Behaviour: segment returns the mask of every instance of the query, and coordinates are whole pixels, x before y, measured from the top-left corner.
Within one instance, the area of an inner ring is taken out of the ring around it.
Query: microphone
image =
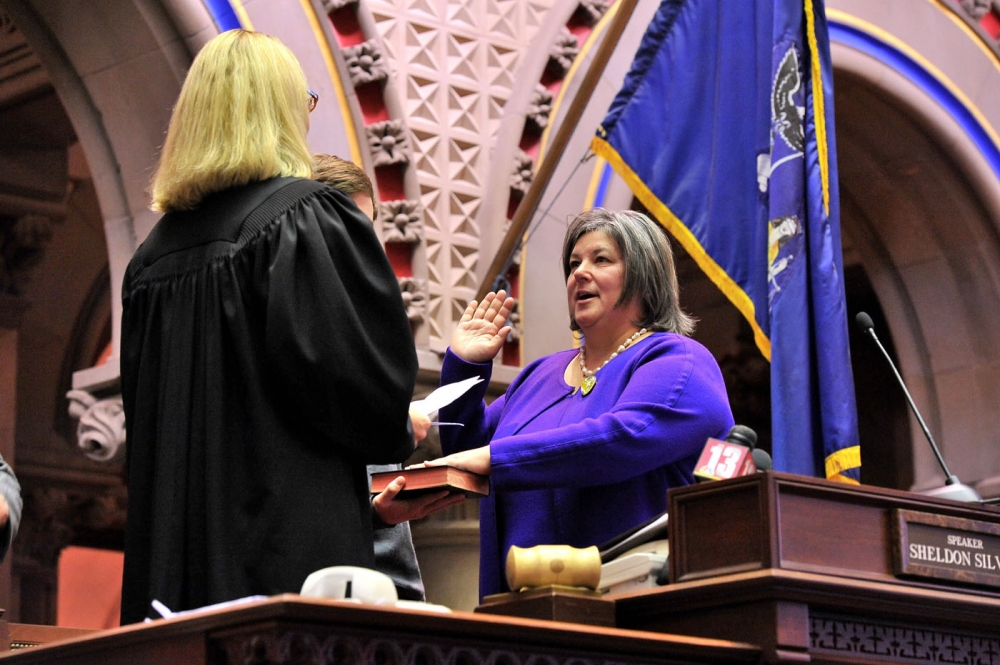
[[[726,479],[753,474],[756,470],[752,453],[755,448],[757,436],[751,428],[741,425],[734,425],[727,434],[725,440],[711,438],[707,440],[700,457],[695,466],[694,475],[697,482]]]
[[[772,459],[768,452],[760,448],[755,447],[757,439],[757,434],[752,428],[742,425],[735,425],[727,435],[725,441],[733,443],[737,443],[750,447],[752,460],[757,472],[765,472],[773,469],[773,464]]]
[[[757,471],[758,472],[762,473],[773,469],[773,464],[771,456],[764,450],[759,448],[755,448],[750,452]]]
[[[863,311],[856,314],[856,322],[863,333],[871,337],[886,359],[894,374],[934,454],[946,477],[945,486],[922,492],[926,495],[966,502],[982,502],[980,495],[971,487],[960,482],[958,478],[950,472],[938,447],[915,404],[904,382],[895,365],[874,331],[874,324],[870,316]]]

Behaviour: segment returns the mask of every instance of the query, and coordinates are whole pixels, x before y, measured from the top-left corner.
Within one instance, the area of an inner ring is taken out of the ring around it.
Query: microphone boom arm
[[[878,338],[873,328],[867,328],[865,331],[874,341],[888,362],[898,381],[909,404],[909,405],[925,435],[932,444],[931,448],[946,476],[945,484],[954,484],[959,482],[958,478],[950,472],[942,455],[928,428],[914,402],[901,376],[886,350]]]

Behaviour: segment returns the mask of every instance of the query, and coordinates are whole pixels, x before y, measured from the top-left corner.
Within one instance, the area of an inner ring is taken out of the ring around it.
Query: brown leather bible
[[[382,472],[371,474],[371,493],[376,494],[382,492],[391,481],[400,476],[406,478],[406,486],[399,494],[403,497],[438,491],[461,492],[470,497],[480,497],[489,495],[489,477],[451,466],[431,466],[429,467],[417,467],[396,471]]]

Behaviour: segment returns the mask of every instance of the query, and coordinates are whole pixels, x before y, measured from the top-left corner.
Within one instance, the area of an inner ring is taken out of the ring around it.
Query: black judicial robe
[[[149,615],[153,598],[178,611],[257,594],[297,593],[309,573],[332,564],[374,567],[372,523],[365,464],[403,462],[413,451],[408,411],[417,371],[414,344],[396,278],[370,223],[346,195],[309,180],[284,177],[212,194],[196,210],[164,214],[128,265],[122,291],[121,383],[127,430],[128,509],[122,603],[122,623],[137,622]]]

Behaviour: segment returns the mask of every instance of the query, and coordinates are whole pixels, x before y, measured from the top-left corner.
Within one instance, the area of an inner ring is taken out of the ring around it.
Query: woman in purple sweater
[[[693,468],[708,437],[723,438],[734,422],[720,368],[707,349],[689,337],[694,321],[681,311],[672,252],[665,232],[641,212],[594,209],[581,213],[568,227],[562,253],[571,328],[581,334],[580,347],[535,360],[524,369],[504,394],[487,407],[484,400],[488,380],[477,385],[462,398],[441,411],[440,420],[463,422],[465,427],[441,428],[444,456],[427,464],[449,464],[491,476],[492,494],[482,501],[480,515],[481,544],[480,597],[508,590],[503,573],[508,549],[554,543],[582,547],[601,544],[665,511],[667,489],[693,482]],[[453,336],[442,370],[442,384],[476,376],[489,379],[493,361],[510,330],[505,321],[514,302],[501,291],[469,304]]]

